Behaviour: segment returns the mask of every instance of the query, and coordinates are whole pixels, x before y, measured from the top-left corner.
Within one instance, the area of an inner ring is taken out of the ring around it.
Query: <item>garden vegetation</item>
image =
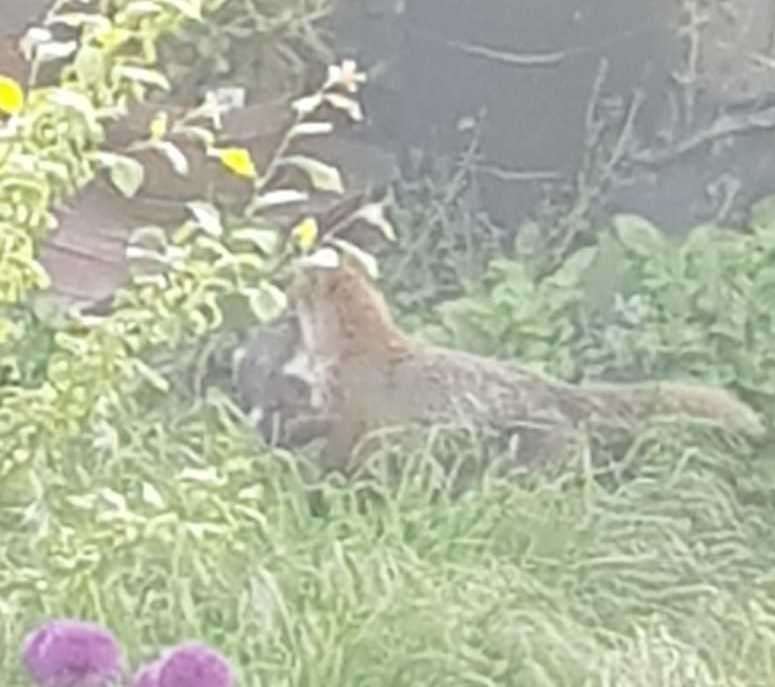
[[[312,514],[301,473],[306,456],[264,447],[228,395],[213,388],[193,397],[177,393],[172,374],[156,368],[151,353],[175,349],[219,331],[225,304],[242,298],[255,318],[268,321],[285,308],[281,267],[316,240],[314,224],[302,224],[290,244],[255,219],[287,189],[271,187],[268,169],[254,168],[246,151],[221,147],[208,105],[191,111],[189,134],[229,168],[255,183],[254,216],[222,215],[206,201],[192,205],[190,222],[172,235],[146,228],[133,242],[137,255],[158,260],[166,271],[142,275],[118,294],[108,315],[43,319],[35,300],[50,284],[36,257],[40,241],[55,227],[54,210],[100,172],[130,198],[142,182],[142,168],[130,155],[102,150],[106,122],[128,102],[167,85],[155,65],[155,44],[186,22],[204,22],[218,2],[190,0],[104,1],[99,15],[79,14],[58,2],[48,19],[81,27],[81,41],[57,85],[25,91],[6,81],[0,84],[6,116],[0,136],[0,609],[0,675],[9,687],[31,684],[22,656],[24,637],[50,618],[73,618],[109,627],[135,669],[155,659],[162,647],[200,641],[228,658],[237,685],[274,687],[456,685],[750,687],[775,683],[775,474],[772,450],[712,428],[676,423],[646,426],[615,466],[601,475],[585,455],[560,475],[508,481],[491,478],[460,496],[411,476],[383,488],[383,498],[364,507],[357,484],[329,480],[322,486],[328,507],[324,516]],[[772,421],[775,367],[775,202],[764,199],[753,210],[745,232],[706,225],[675,241],[641,218],[620,215],[549,275],[536,273],[529,260],[502,255],[452,300],[405,316],[414,332],[432,341],[533,364],[568,380],[689,377],[730,387]],[[356,116],[353,65],[345,62],[295,104],[288,137],[305,135],[324,104]],[[281,146],[271,164],[296,164],[314,187],[337,190],[339,175],[318,160],[287,159]],[[398,222],[398,254],[413,241]],[[165,140],[159,126],[148,137]]]

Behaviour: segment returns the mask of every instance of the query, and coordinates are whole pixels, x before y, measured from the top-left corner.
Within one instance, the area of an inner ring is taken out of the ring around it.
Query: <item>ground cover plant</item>
[[[330,511],[324,519],[310,516],[295,457],[264,452],[222,399],[212,397],[186,408],[173,400],[132,406],[110,420],[112,429],[92,428],[65,442],[57,456],[45,452],[5,473],[3,481],[3,673],[24,685],[17,648],[26,631],[40,618],[67,616],[99,620],[112,627],[135,664],[150,659],[156,649],[191,637],[209,642],[232,660],[239,684],[338,684],[765,685],[773,677],[772,534],[775,519],[769,451],[757,453],[706,432],[679,427],[645,432],[628,458],[638,466],[628,478],[604,483],[585,473],[526,486],[492,481],[459,499],[434,498],[418,483],[407,484],[378,509],[359,509],[350,486],[329,486]],[[557,326],[558,313],[545,307],[526,317],[497,315],[497,321],[527,334]],[[726,247],[740,261],[764,254],[745,245],[765,240],[756,234],[731,237]],[[659,272],[663,254],[629,256],[626,267]],[[736,359],[713,346],[712,323],[707,323],[704,354],[714,365]],[[629,331],[638,340],[670,331],[658,317]],[[761,325],[749,341],[751,360],[765,360],[766,329]],[[508,286],[512,298],[555,290],[556,284],[538,286],[525,279],[521,287]],[[766,278],[767,266],[752,266],[745,280],[751,289]],[[664,292],[661,282],[652,291],[641,281],[635,287],[646,302]],[[729,288],[742,272],[737,265],[715,287]],[[764,303],[748,302],[747,317],[764,317]],[[761,364],[758,392],[767,398],[766,365]],[[659,348],[667,358],[682,354],[675,346]]]
[[[74,84],[35,95],[17,114],[32,133],[65,109],[75,117],[71,140],[40,140],[30,134],[4,143],[1,181],[21,212],[1,215],[3,235],[14,239],[0,263],[0,342],[4,372],[0,401],[0,672],[7,686],[31,685],[22,642],[52,617],[78,619],[110,627],[131,667],[155,662],[161,649],[190,641],[206,643],[229,661],[236,685],[471,685],[764,686],[775,680],[775,534],[772,451],[707,428],[675,424],[645,428],[621,462],[628,470],[599,479],[585,455],[566,474],[527,481],[485,480],[475,489],[453,498],[428,480],[405,479],[365,505],[357,485],[330,481],[321,486],[329,507],[324,517],[311,514],[300,471],[306,457],[264,448],[229,399],[215,391],[196,398],[179,396],[143,356],[147,349],[192,339],[218,327],[220,297],[241,293],[267,318],[282,306],[282,291],[268,280],[269,263],[233,243],[230,219],[201,215],[187,233],[201,241],[155,247],[175,267],[166,279],[140,282],[120,296],[113,314],[53,331],[35,317],[27,302],[46,279],[34,259],[34,244],[45,230],[50,204],[75,182],[54,163],[78,155],[77,183],[108,161],[121,184],[132,178],[132,163],[101,157],[94,110],[75,96],[118,97],[106,72],[87,72]],[[550,276],[535,275],[528,261],[500,258],[464,295],[410,320],[418,336],[536,364],[566,378],[694,375],[738,390],[771,421],[775,213],[767,200],[755,208],[747,234],[703,227],[678,246],[640,218],[622,217]],[[183,3],[167,3],[173,15]]]

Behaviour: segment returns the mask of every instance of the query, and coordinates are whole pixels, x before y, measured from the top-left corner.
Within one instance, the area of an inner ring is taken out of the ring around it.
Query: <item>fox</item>
[[[548,460],[567,443],[580,425],[597,433],[633,432],[649,418],[680,416],[708,420],[728,430],[759,439],[767,432],[759,414],[724,388],[678,381],[650,381],[624,384],[606,383],[570,384],[521,365],[460,350],[431,345],[410,336],[398,326],[382,293],[360,264],[345,253],[333,267],[309,263],[300,264],[288,293],[298,319],[302,346],[310,362],[310,381],[322,417],[327,418],[322,463],[328,469],[346,470],[354,458],[353,451],[365,436],[377,429],[400,425],[450,425],[516,435],[523,446],[522,437],[529,437],[530,455]],[[537,458],[525,453],[525,462]]]

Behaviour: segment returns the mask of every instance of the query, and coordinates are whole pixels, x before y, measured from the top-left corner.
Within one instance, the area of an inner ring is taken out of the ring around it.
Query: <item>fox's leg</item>
[[[346,474],[351,465],[354,450],[360,438],[365,432],[364,423],[352,420],[346,420],[340,414],[330,425],[326,444],[321,455],[321,466],[325,472],[339,470]]]
[[[335,420],[331,415],[321,414],[316,415],[305,415],[289,419],[286,423],[283,433],[283,443],[290,447],[295,447],[305,445],[318,438],[329,436]]]

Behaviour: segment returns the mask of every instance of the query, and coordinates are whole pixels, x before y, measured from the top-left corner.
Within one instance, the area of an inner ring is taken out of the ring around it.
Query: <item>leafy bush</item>
[[[171,239],[152,230],[142,231],[135,245],[171,268],[164,276],[148,275],[120,297],[115,311],[100,321],[81,317],[52,332],[29,314],[29,298],[47,280],[34,259],[36,241],[50,226],[51,205],[88,181],[103,163],[127,191],[138,170],[127,159],[101,156],[101,112],[154,77],[112,80],[110,68],[80,71],[66,85],[31,94],[2,150],[0,229],[8,241],[0,263],[2,362],[7,373],[0,391],[0,672],[9,686],[24,685],[20,644],[31,628],[50,618],[78,617],[111,627],[134,666],[156,658],[158,649],[191,638],[214,646],[232,661],[239,685],[681,685],[766,685],[774,681],[775,613],[772,604],[775,503],[766,463],[713,437],[676,429],[641,435],[632,450],[641,468],[627,480],[602,484],[586,474],[527,485],[493,479],[455,499],[421,481],[406,481],[379,504],[364,508],[356,485],[321,484],[331,508],[324,518],[311,515],[302,472],[305,456],[269,451],[260,445],[230,401],[216,393],[185,400],[169,391],[169,380],[146,362],[147,351],[193,338],[218,327],[227,298],[240,293],[267,317],[282,303],[282,291],[269,282],[274,264],[260,249],[278,236],[197,203],[190,221]],[[772,382],[771,262],[775,221],[767,203],[758,206],[749,235],[700,228],[681,246],[673,246],[642,219],[619,217],[615,234],[576,254],[555,274],[538,280],[527,263],[501,259],[467,295],[423,317],[425,336],[482,352],[528,360],[572,380],[584,371],[619,376],[675,376],[686,371],[745,391],[765,412]],[[175,24],[177,0],[142,28],[146,48]],[[62,119],[69,123],[59,138],[39,137]]]
[[[482,282],[473,286],[464,297],[445,303],[418,329],[430,339],[481,352],[535,364],[565,379],[578,380],[583,376],[619,379],[693,377],[715,384],[730,386],[765,407],[773,392],[773,266],[775,262],[775,203],[767,198],[754,208],[750,232],[743,233],[712,226],[696,227],[682,243],[668,238],[641,217],[616,216],[613,232],[601,232],[598,244],[579,249],[553,274],[538,280],[524,261],[503,259],[493,261]]]
[[[166,36],[159,46],[160,63],[173,88],[174,101],[178,103],[199,99],[214,84],[228,83],[229,88],[246,88],[246,102],[253,103],[267,97],[275,99],[289,92],[295,93],[307,80],[310,62],[314,61],[319,68],[334,62],[335,56],[325,39],[321,23],[333,10],[333,0],[221,0],[211,3],[209,22],[188,21],[174,34]]]

